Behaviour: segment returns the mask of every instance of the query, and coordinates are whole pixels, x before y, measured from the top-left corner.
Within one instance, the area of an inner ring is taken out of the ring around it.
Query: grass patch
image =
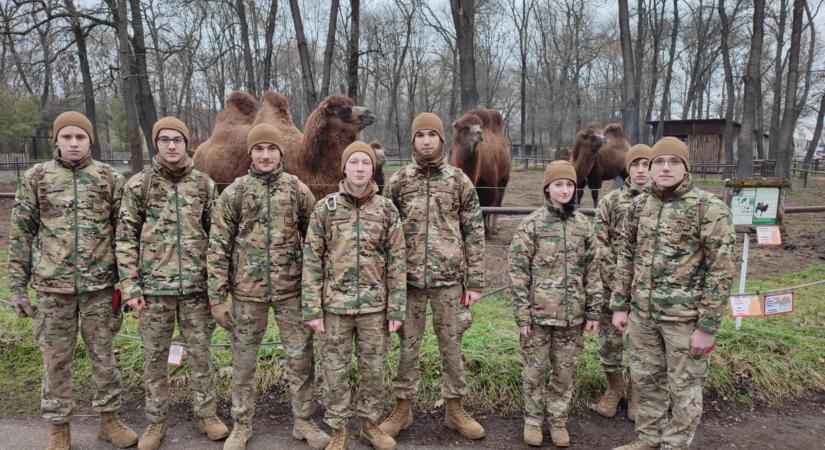
[[[725,318],[718,335],[719,344],[713,355],[707,389],[725,398],[746,402],[759,401],[773,402],[806,396],[825,389],[825,302],[825,285],[798,290],[794,314],[767,318],[745,319],[742,330],[735,330],[733,319]],[[500,294],[486,299],[474,308],[474,323],[464,336],[463,351],[470,393],[468,403],[479,409],[516,412],[522,409],[521,358],[516,327],[507,295]],[[39,407],[39,389],[42,363],[40,353],[32,341],[30,320],[17,318],[7,306],[0,310],[0,390],[0,407],[9,415],[37,415]],[[440,398],[441,375],[437,343],[428,317],[425,339],[422,345],[421,372],[417,401],[418,407],[431,408]],[[598,360],[596,338],[588,336],[577,370],[574,407],[580,407],[596,398],[604,388],[605,382]],[[263,345],[261,349],[256,381],[260,392],[273,389],[281,392],[283,400],[288,397],[283,349],[278,345]],[[125,388],[133,395],[142,395],[142,357],[140,341],[118,336],[115,341],[118,363],[123,375]],[[219,328],[213,336],[213,357],[218,394],[225,398],[229,397],[232,357],[227,333]],[[762,290],[825,279],[825,265],[819,263],[794,274],[751,280],[747,289]],[[90,370],[85,348],[79,338],[73,372],[75,391],[80,403],[87,405],[91,396]],[[180,368],[169,369],[175,401],[188,400],[188,367],[185,362]],[[398,337],[393,335],[393,348],[386,360],[385,384],[389,404],[391,380],[398,358]],[[129,314],[120,333],[137,337],[137,318]],[[270,325],[263,342],[278,342],[278,331],[270,311]],[[8,298],[8,274],[0,270],[0,298]],[[6,267],[6,253],[0,251],[0,264]],[[357,375],[353,365],[350,371],[353,378]]]

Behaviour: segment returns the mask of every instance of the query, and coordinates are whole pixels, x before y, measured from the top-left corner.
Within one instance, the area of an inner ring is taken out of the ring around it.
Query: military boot
[[[560,426],[550,425],[550,431],[551,439],[554,446],[559,447],[566,447],[570,446],[570,438],[565,426]]]
[[[332,434],[330,442],[327,446],[326,450],[348,450],[348,439],[349,435],[347,427],[343,425],[343,427],[336,429],[332,429]]]
[[[368,419],[363,418],[359,439],[366,445],[370,445],[377,450],[394,450],[398,447],[396,441],[390,436],[381,430],[380,427]]]
[[[251,436],[252,432],[252,427],[251,422],[246,422],[236,421],[234,424],[233,429],[231,433],[224,443],[223,450],[244,450],[246,447],[246,443]]]
[[[217,416],[199,417],[197,427],[200,432],[206,434],[209,439],[214,441],[226,438],[229,434],[229,429]]]
[[[659,448],[658,444],[654,446],[655,445],[648,444],[640,440],[635,441],[630,443],[622,446],[613,448],[613,450],[655,450]]]
[[[408,429],[413,424],[412,405],[412,400],[397,398],[395,406],[390,415],[381,423],[379,427],[381,431],[394,438],[402,430]]]
[[[456,430],[465,437],[472,440],[479,439],[485,436],[485,429],[467,413],[462,406],[460,398],[451,398],[446,400],[446,405],[444,423],[450,429]]]
[[[312,419],[296,419],[293,427],[292,434],[295,439],[302,440],[306,440],[309,446],[317,450],[323,449],[329,445],[330,437],[316,425]]]
[[[138,450],[156,450],[160,447],[162,439],[165,437],[166,427],[165,423],[150,423],[138,441]]]
[[[543,441],[543,436],[542,427],[534,424],[525,423],[523,434],[523,439],[526,444],[532,446],[538,447],[542,445]]]
[[[71,439],[70,434],[70,426],[68,422],[63,424],[53,424],[52,429],[46,450],[70,450],[70,443]]]
[[[625,390],[625,385],[622,371],[620,371],[606,373],[608,384],[608,388],[595,406],[594,409],[597,413],[605,417],[613,417],[624,394]]]
[[[134,431],[120,420],[116,412],[102,412],[100,416],[100,422],[98,434],[99,439],[109,442],[114,446],[120,448],[127,448],[135,445],[138,441],[138,436]]]

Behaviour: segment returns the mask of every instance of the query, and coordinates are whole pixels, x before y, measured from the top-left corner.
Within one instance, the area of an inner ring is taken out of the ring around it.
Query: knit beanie
[[[577,176],[574,168],[569,161],[559,160],[550,163],[545,170],[544,175],[544,180],[543,189],[553,182],[559,179],[568,179],[576,183],[577,181]]]
[[[631,147],[626,155],[625,162],[626,170],[629,171],[631,165],[635,160],[640,159],[651,159],[651,148],[644,144],[638,144]]]
[[[253,127],[249,132],[247,136],[247,148],[248,154],[251,154],[252,149],[255,145],[264,143],[273,144],[276,146],[283,156],[282,140],[280,134],[275,126],[267,124],[260,124]]]
[[[358,152],[362,152],[367,154],[370,158],[374,167],[376,163],[376,158],[374,150],[371,146],[366,143],[362,141],[355,141],[347,146],[343,152],[341,158],[341,171],[344,172],[347,161],[352,154]]]
[[[159,120],[153,125],[152,134],[153,143],[157,141],[160,131],[167,129],[177,131],[182,134],[188,145],[190,139],[189,135],[189,131],[186,125],[182,121],[175,117],[171,116],[167,116]]]
[[[94,143],[94,137],[92,124],[86,116],[78,112],[72,111],[68,111],[59,115],[55,120],[53,124],[53,140],[56,144],[59,132],[59,131],[67,126],[77,126],[86,132],[92,144]]]
[[[446,142],[444,135],[443,122],[437,115],[427,112],[417,115],[412,123],[411,130],[411,140],[414,141],[416,133],[422,130],[434,130],[440,138],[442,142]]]
[[[683,160],[687,171],[690,171],[690,165],[689,152],[686,144],[679,139],[674,137],[664,137],[655,144],[652,148],[652,152],[650,157],[651,161],[659,156],[670,155],[676,156]]]

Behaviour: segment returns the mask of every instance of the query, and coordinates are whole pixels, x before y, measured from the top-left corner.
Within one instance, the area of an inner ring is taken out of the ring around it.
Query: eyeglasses
[[[174,142],[176,146],[181,145],[185,142],[184,138],[180,137],[171,138],[164,136],[157,138],[157,143],[163,146],[167,146],[171,143],[169,142]]]
[[[661,167],[666,164],[672,167],[681,166],[683,163],[682,159],[677,157],[666,158],[662,157],[653,158],[652,165],[659,167]]]

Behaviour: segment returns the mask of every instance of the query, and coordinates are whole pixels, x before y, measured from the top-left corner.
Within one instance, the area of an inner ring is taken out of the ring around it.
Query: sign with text
[[[759,296],[755,294],[742,294],[740,295],[733,295],[729,296],[729,303],[732,317],[749,317],[762,316],[763,312],[761,300]]]
[[[731,201],[731,209],[734,225],[753,225],[766,224],[773,225],[777,224],[777,219],[780,189],[777,187],[744,187],[732,196]]]
[[[757,244],[762,245],[781,245],[782,243],[781,235],[780,230],[778,226],[767,226],[761,225],[756,227]]]
[[[794,309],[794,292],[784,292],[781,293],[766,295],[764,299],[764,309],[765,315],[771,315],[791,313]]]

